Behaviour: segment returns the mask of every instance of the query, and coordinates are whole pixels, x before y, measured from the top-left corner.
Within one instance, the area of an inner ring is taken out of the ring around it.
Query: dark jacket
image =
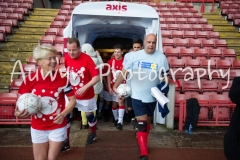
[[[229,97],[233,103],[237,104],[231,119],[231,121],[226,134],[224,138],[224,151],[225,155],[228,160],[240,160],[240,77],[235,77],[233,81],[232,85],[229,92]]]

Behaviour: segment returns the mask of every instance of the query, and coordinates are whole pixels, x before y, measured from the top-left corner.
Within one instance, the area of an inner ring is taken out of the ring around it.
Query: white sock
[[[113,110],[112,108],[113,115],[115,120],[119,119],[118,118],[118,110],[117,109]]]
[[[123,119],[125,111],[125,109],[120,109],[119,107],[119,111],[118,122],[119,123],[123,124]]]

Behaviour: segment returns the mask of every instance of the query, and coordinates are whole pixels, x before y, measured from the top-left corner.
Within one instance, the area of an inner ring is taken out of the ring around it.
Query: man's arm
[[[127,79],[128,78],[126,78],[128,74],[127,69],[126,71],[123,67],[122,70],[122,74],[118,74],[120,75],[118,76],[113,87],[114,92],[117,93],[117,88],[123,81]]]
[[[93,86],[94,85],[100,80],[100,76],[98,75],[96,76],[94,76],[91,81],[90,81],[85,85],[81,88],[80,88],[76,91],[76,95],[80,95],[84,93],[88,88]]]

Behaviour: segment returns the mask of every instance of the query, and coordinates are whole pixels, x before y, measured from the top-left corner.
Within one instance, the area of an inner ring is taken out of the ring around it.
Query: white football
[[[41,101],[40,97],[36,96],[35,94],[29,93],[24,93],[26,94],[22,94],[18,99],[16,103],[17,106],[19,111],[21,111],[25,109],[29,112],[30,115],[36,114],[41,108],[42,107],[41,102]]]
[[[117,91],[119,95],[120,96],[124,98],[129,97],[131,95],[131,91],[130,87],[126,84],[120,84],[117,89]]]

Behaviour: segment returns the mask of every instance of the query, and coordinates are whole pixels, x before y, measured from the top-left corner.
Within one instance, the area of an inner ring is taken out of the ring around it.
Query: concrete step
[[[8,51],[23,52],[31,52],[33,51],[33,47],[34,48],[38,45],[37,41],[36,43],[31,42],[33,43],[20,42],[16,43],[17,42],[9,42],[5,44],[7,45],[6,46],[0,47],[0,51]]]
[[[50,27],[51,22],[46,22],[36,21],[32,21],[28,20],[24,22],[25,23],[20,26],[24,27],[39,28],[43,28],[44,27],[45,28]]]
[[[10,75],[13,69],[15,62],[16,61],[12,62],[0,62],[0,67],[1,65],[0,70],[0,74],[3,75]],[[19,65],[16,65],[15,72],[19,71]]]
[[[40,38],[41,40],[42,35],[28,35],[18,34],[14,34],[12,38],[7,41],[12,42],[31,42],[29,43],[34,42],[32,43],[36,42],[39,42]]]
[[[221,32],[219,31],[226,32],[236,32],[237,30],[234,26],[228,25],[223,26],[221,25],[213,25],[214,31],[216,31]]]
[[[229,47],[239,47],[240,45],[240,38],[228,38],[230,39],[225,38],[225,40],[226,40]]]
[[[238,38],[239,40],[240,36],[240,33],[236,32],[228,32],[222,31],[220,32],[219,33],[221,38],[229,39],[230,38]]]
[[[57,15],[59,10],[60,9],[53,9],[39,8],[35,8],[33,13],[35,14],[44,15]]]
[[[229,49],[234,49],[238,57],[240,58],[240,46],[228,46]]]
[[[55,16],[54,14],[54,16],[42,15],[33,15],[29,16],[26,20],[28,21],[43,22],[52,22],[54,20]]]
[[[11,80],[11,75],[10,74],[8,75],[0,75],[0,92],[9,92],[9,87]],[[14,75],[13,74],[12,79],[17,78],[18,78],[18,75]]]
[[[203,14],[203,16],[202,14],[203,18],[207,18],[208,20],[212,19],[215,20],[213,19],[220,20],[225,20],[224,17],[220,16],[221,15],[216,15],[212,14],[206,15]]]
[[[32,55],[32,52],[21,52],[5,51],[1,51],[0,58],[1,56],[0,61],[1,62],[3,62],[12,61],[12,62],[17,60],[21,60],[22,63],[26,63],[31,55]]]
[[[222,25],[226,26],[231,25],[227,22],[229,21],[223,20],[213,19],[209,19],[211,20],[208,20],[208,24],[217,25]]]

